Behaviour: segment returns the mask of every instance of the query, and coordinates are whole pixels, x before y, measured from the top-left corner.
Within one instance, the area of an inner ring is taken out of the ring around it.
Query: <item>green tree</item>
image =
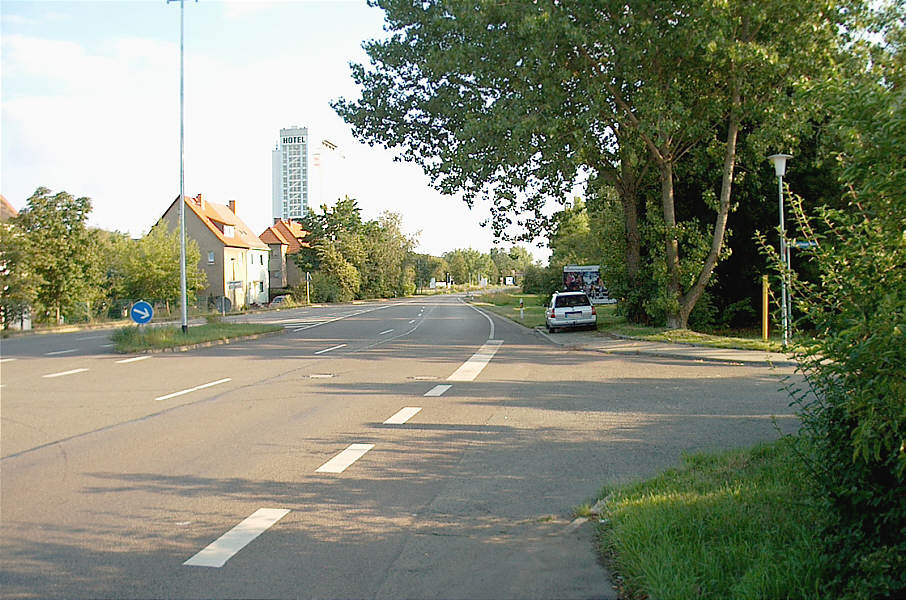
[[[41,282],[39,275],[31,271],[29,258],[31,254],[29,247],[29,239],[12,223],[0,223],[0,312],[3,318],[3,327],[8,328],[10,324],[29,315],[30,308],[37,298],[37,289]]]
[[[592,171],[592,181],[613,186],[623,203],[628,272],[638,272],[638,194],[651,168],[658,173],[666,308],[669,326],[684,327],[721,257],[730,209],[740,137],[780,139],[780,132],[765,126],[787,116],[786,132],[795,134],[799,120],[788,93],[778,107],[776,90],[803,84],[838,46],[838,8],[824,0],[810,0],[791,6],[778,0],[767,3],[728,2],[570,1],[546,4],[444,1],[415,3],[382,0],[391,38],[366,44],[373,67],[353,66],[353,76],[363,89],[359,102],[338,101],[335,107],[362,140],[400,148],[402,158],[419,163],[443,193],[461,192],[470,204],[477,197],[492,199],[495,233],[504,232],[514,218],[531,233],[551,222],[541,214],[544,196],[562,197],[583,170]],[[683,261],[675,189],[676,167],[698,146],[720,156],[721,168],[716,192],[710,198],[714,222],[705,230],[711,246],[699,262]]]
[[[159,222],[144,236],[138,240],[127,240],[117,243],[121,257],[117,265],[123,297],[133,300],[144,299],[165,303],[167,314],[171,313],[171,305],[179,302],[181,294],[180,281],[180,239],[178,229],[169,232],[166,222]],[[197,292],[206,286],[206,276],[200,267],[201,253],[196,240],[186,239],[186,286],[188,303],[194,303]]]
[[[94,297],[93,287],[98,283],[93,276],[90,250],[94,242],[86,224],[91,208],[91,201],[85,197],[76,198],[65,192],[54,194],[47,188],[39,187],[27,202],[26,208],[10,221],[28,240],[30,272],[36,276],[35,302],[59,324],[65,308]]]
[[[906,594],[906,220],[906,160],[906,70],[903,63],[906,8],[902,5],[882,15],[879,30],[886,34],[883,42],[868,48],[872,60],[863,63],[860,77],[834,80],[828,86],[835,110],[827,128],[837,145],[844,202],[810,208],[795,195],[791,206],[801,236],[817,245],[802,252],[818,272],[814,280],[802,279],[792,272],[793,300],[816,338],[797,354],[807,385],[793,391],[801,410],[803,433],[815,452],[812,469],[817,486],[816,498],[829,516],[822,530],[824,579],[823,596],[844,599],[900,598]],[[779,258],[762,237],[762,245],[780,266]]]

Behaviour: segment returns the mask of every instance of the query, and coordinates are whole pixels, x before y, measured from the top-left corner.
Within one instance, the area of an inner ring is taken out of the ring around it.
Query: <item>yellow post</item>
[[[763,302],[762,317],[762,334],[764,342],[768,340],[768,327],[769,303],[768,299],[769,295],[769,289],[768,276],[763,274],[762,279],[762,298]]]

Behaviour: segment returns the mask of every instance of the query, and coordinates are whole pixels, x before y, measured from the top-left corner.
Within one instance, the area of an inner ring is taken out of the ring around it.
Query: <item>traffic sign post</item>
[[[134,303],[130,311],[130,315],[135,324],[142,325],[150,322],[153,316],[153,308],[151,304],[144,300]]]

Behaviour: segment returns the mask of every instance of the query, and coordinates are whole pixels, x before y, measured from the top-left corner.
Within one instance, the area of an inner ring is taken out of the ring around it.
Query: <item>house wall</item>
[[[186,238],[195,240],[200,250],[200,269],[206,274],[207,284],[205,288],[197,293],[199,302],[204,303],[211,297],[224,296],[225,283],[224,276],[224,248],[222,243],[208,228],[188,206],[185,211]],[[178,213],[179,207],[178,202],[174,202],[162,218],[167,224],[170,231],[178,230],[179,217]],[[209,262],[209,252],[213,252],[213,262]]]
[[[269,284],[271,288],[283,288],[287,287],[286,267],[287,258],[286,253],[287,246],[284,244],[269,244],[270,251],[268,264],[269,276]]]
[[[249,285],[247,297],[250,303],[267,304],[269,299],[269,251],[257,249],[250,249],[248,253],[249,261]]]

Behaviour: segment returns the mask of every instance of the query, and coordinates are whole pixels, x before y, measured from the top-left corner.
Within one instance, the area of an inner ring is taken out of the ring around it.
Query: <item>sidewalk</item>
[[[595,331],[573,331],[550,334],[537,327],[535,332],[557,345],[569,348],[598,351],[611,354],[630,355],[643,355],[679,359],[737,364],[773,366],[796,366],[796,361],[788,355],[773,352],[717,348],[660,342],[653,342],[604,336]]]

